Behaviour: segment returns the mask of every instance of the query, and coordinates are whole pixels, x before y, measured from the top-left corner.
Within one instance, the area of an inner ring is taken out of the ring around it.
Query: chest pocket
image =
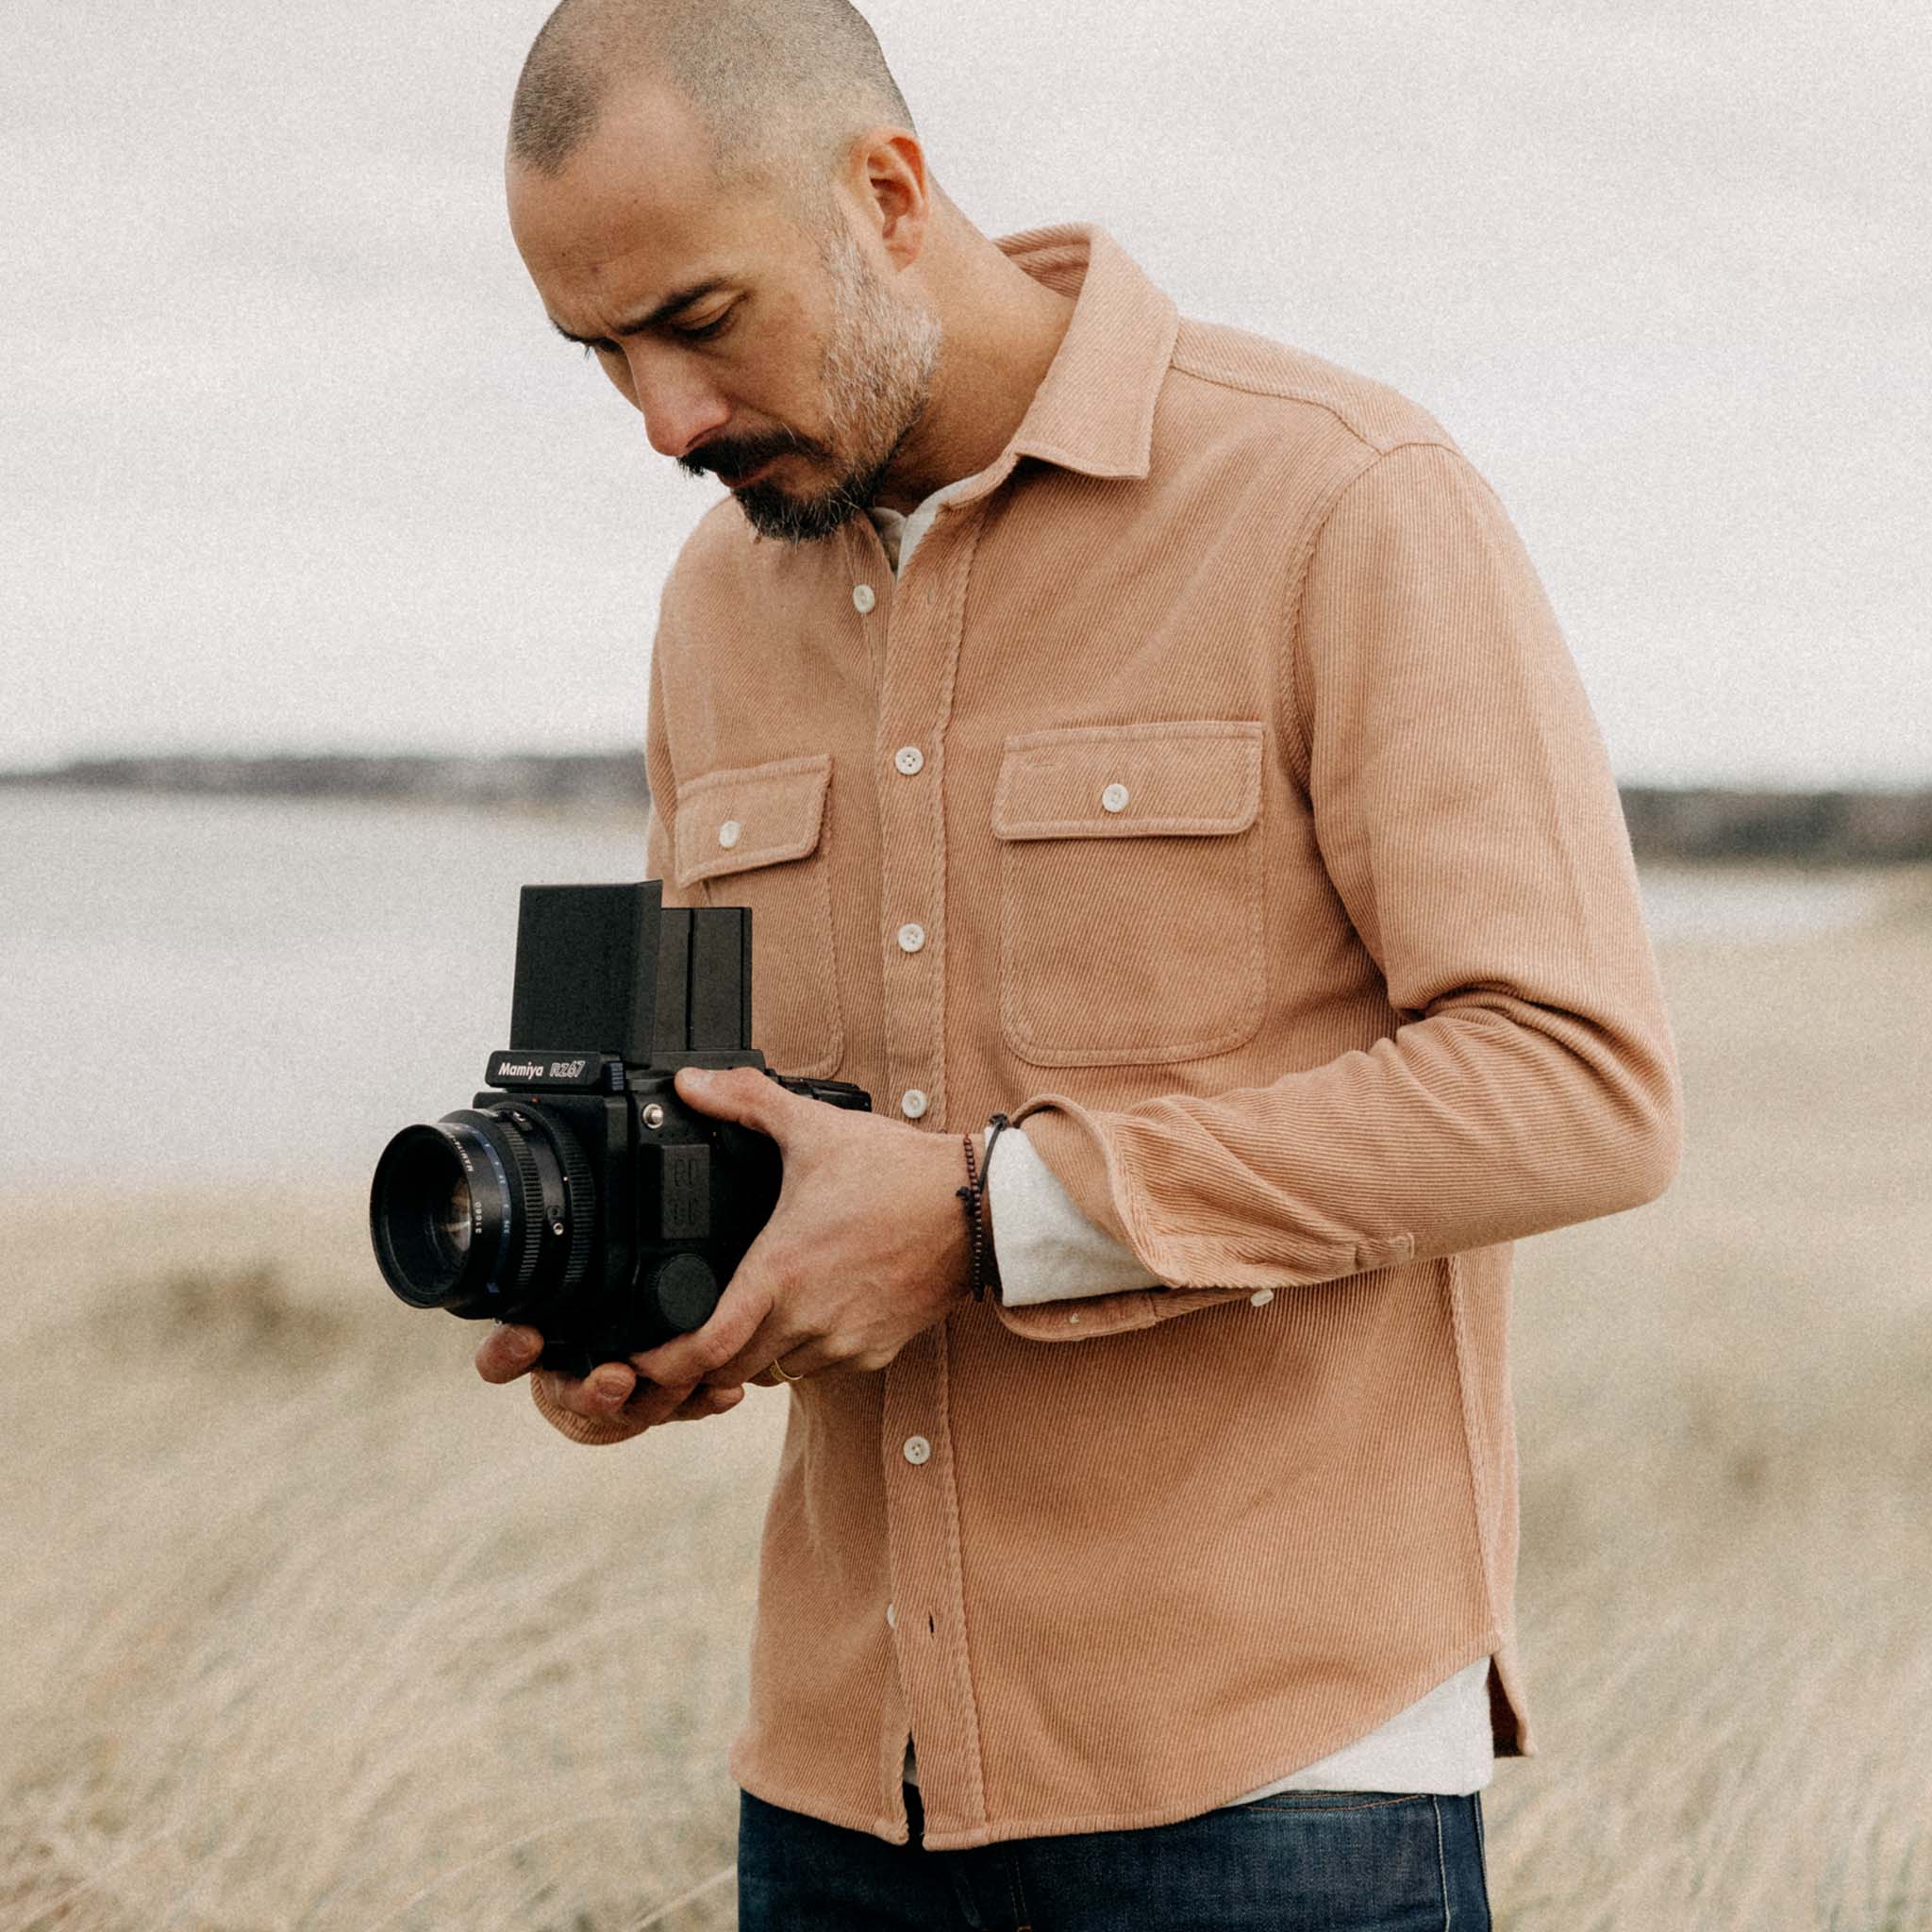
[[[1264,1011],[1262,827],[1260,824],[1262,725],[1259,722],[1207,720],[1063,728],[1007,738],[993,805],[992,828],[1001,848],[1001,1019],[1006,1043],[1024,1061],[1047,1066],[1176,1061],[1229,1051],[1254,1036]]]
[[[714,772],[679,788],[674,861],[680,888],[703,882],[704,904],[748,907],[753,916],[753,1041],[774,1072],[825,1078],[836,1072],[843,1052],[842,1018],[833,938],[828,857],[822,836],[832,758],[821,755]]]

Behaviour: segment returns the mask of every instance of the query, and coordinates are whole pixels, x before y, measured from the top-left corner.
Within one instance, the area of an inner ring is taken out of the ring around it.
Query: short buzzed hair
[[[515,163],[554,176],[596,128],[609,96],[622,84],[641,75],[660,75],[692,106],[710,139],[713,173],[722,187],[751,180],[785,186],[794,198],[814,207],[854,136],[884,120],[917,132],[873,30],[848,0],[560,0],[535,40],[519,78],[511,112],[508,153]]]

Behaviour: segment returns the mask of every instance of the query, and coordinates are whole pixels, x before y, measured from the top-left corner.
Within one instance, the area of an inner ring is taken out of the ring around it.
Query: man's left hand
[[[763,1132],[778,1143],[783,1164],[782,1188],[774,1211],[740,1263],[709,1320],[699,1329],[629,1358],[638,1375],[660,1386],[775,1384],[774,1360],[794,1379],[830,1371],[875,1371],[889,1364],[907,1342],[967,1298],[972,1253],[964,1205],[955,1191],[967,1178],[959,1135],[925,1131],[794,1093],[755,1067],[702,1073],[686,1067],[675,1075],[677,1097],[695,1110]]]

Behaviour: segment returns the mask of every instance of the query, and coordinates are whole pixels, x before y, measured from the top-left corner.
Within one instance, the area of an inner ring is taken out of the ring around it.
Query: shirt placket
[[[874,765],[881,849],[880,947],[883,951],[885,1080],[880,1110],[931,1132],[945,1119],[944,984],[944,738],[950,713],[971,532],[932,529],[916,550],[905,580],[895,582],[875,531],[868,524],[857,547],[852,600],[861,624],[880,627],[867,641],[881,667]],[[915,1338],[885,1371],[881,1445],[891,1600],[881,1608],[890,1628],[918,1758],[923,1802],[933,1828],[970,1826],[986,1819],[977,1722],[967,1648],[953,1438],[948,1412],[948,1327],[940,1323]],[[894,1790],[884,1795],[889,1811],[900,1802]]]

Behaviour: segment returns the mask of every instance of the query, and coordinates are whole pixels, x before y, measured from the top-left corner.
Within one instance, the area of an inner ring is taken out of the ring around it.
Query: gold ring
[[[806,1379],[804,1376],[788,1373],[782,1366],[782,1362],[774,1358],[771,1366],[774,1372],[786,1383],[796,1383]]]

